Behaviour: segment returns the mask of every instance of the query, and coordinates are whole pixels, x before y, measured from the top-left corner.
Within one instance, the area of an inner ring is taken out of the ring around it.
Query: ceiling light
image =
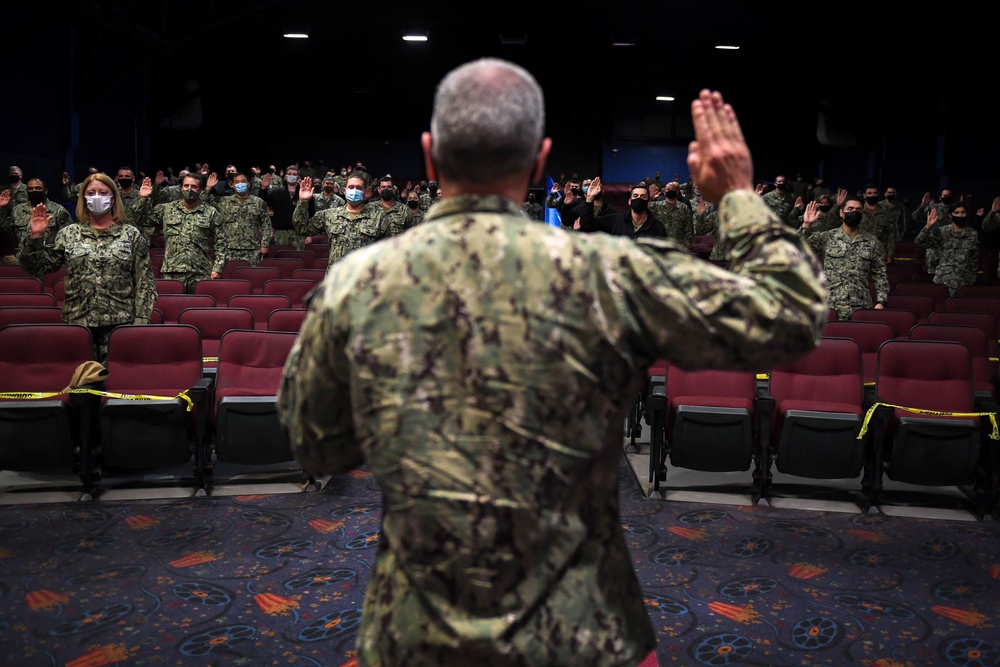
[[[627,47],[631,47],[636,45],[636,41],[631,38],[612,38],[611,41],[612,46]]]
[[[657,101],[663,101],[670,102],[675,100],[674,96],[670,96],[660,95],[662,96],[658,96],[654,99]]]
[[[428,41],[428,36],[424,33],[408,33],[403,35],[402,40],[408,42],[424,42]]]
[[[289,30],[284,33],[283,37],[290,39],[309,39],[309,33],[308,29],[304,30],[298,29],[293,30]]]
[[[739,50],[740,47],[735,45],[718,45],[713,48],[715,48],[721,50]]]

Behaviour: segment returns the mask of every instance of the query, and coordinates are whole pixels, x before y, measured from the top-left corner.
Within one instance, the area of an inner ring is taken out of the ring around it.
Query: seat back
[[[944,310],[950,312],[983,312],[988,313],[993,317],[996,322],[1000,323],[1000,300],[989,298],[967,297],[953,296],[946,300]]]
[[[247,260],[228,260],[223,269],[223,273],[222,277],[226,279],[233,277],[232,273],[236,268],[250,267],[253,265]]]
[[[156,290],[158,295],[175,294],[186,294],[185,286],[183,281],[177,279],[157,278],[155,280]]]
[[[274,331],[280,331],[298,333],[308,313],[307,308],[296,308],[279,308],[272,311],[268,317],[267,330]]]
[[[667,398],[665,431],[669,441],[669,459],[674,466],[707,471],[728,471],[749,470],[754,452],[753,402],[756,392],[756,374],[752,372],[711,370],[688,371],[670,363],[667,368],[665,389]]]
[[[817,348],[789,364],[772,369],[769,375],[769,390],[775,401],[775,407],[771,422],[772,443],[777,443],[775,461],[777,469],[784,473],[818,479],[852,478],[858,475],[864,462],[864,442],[856,439],[862,425],[864,412],[864,387],[861,346],[854,339],[823,337]]]
[[[14,277],[23,278],[31,278],[33,276],[18,264],[4,264],[0,263],[0,278]]]
[[[254,294],[261,294],[265,283],[269,280],[282,278],[281,269],[275,266],[263,266],[256,266],[258,267],[244,266],[234,268],[228,277],[247,280],[251,283],[252,289]]]
[[[62,309],[56,306],[0,306],[0,328],[14,324],[62,323]]]
[[[890,291],[890,295],[911,296],[928,296],[933,299],[935,311],[943,309],[944,302],[950,297],[949,288],[945,285],[931,282],[915,281],[904,281],[895,285]]]
[[[959,288],[955,296],[966,298],[982,298],[1000,300],[1000,284],[991,284],[987,285],[977,284],[965,285]]]
[[[876,389],[879,400],[893,406],[887,420],[877,462],[890,479],[906,483],[935,486],[973,484],[980,464],[980,421],[976,413],[971,351],[964,344],[949,341],[902,340],[894,339],[883,344],[879,352]],[[902,407],[927,411],[915,413]],[[881,478],[882,470],[875,477]]]
[[[217,305],[214,297],[206,294],[185,294],[159,294],[155,302],[155,307],[162,312],[165,324],[177,324],[180,313],[185,309],[199,307],[213,307]]]
[[[256,294],[252,295],[238,295],[231,297],[228,303],[228,307],[246,308],[254,315],[254,328],[260,330],[266,329],[269,316],[273,310],[281,308],[292,308],[292,301],[288,296],[281,294]]]
[[[223,305],[227,304],[230,297],[239,294],[253,294],[253,287],[250,281],[244,279],[226,278],[218,279],[207,279],[199,281],[195,286],[194,294],[207,294],[214,297],[217,305]]]
[[[302,268],[307,268],[306,260],[301,257],[289,257],[285,256],[279,257],[274,257],[266,256],[261,261],[260,266],[265,267],[274,267],[279,269],[281,278],[291,278],[292,271]],[[280,250],[276,252],[287,252]]]
[[[312,250],[280,249],[273,254],[273,257],[279,259],[286,258],[301,259],[304,263],[302,268],[311,268],[317,257],[317,253]]]
[[[43,283],[41,279],[29,276],[23,277],[0,277],[0,294],[11,293],[44,293],[44,288]]]
[[[917,323],[925,322],[930,315],[936,308],[937,304],[934,297],[928,294],[902,294],[889,292],[885,305],[887,309],[894,310],[903,310],[912,312],[916,317]],[[916,284],[931,285],[945,287],[934,283],[914,283]]]
[[[61,266],[55,271],[42,275],[41,278],[43,285],[43,291],[48,293],[53,294],[55,290],[55,285],[59,282],[64,280],[67,272],[66,266]]]
[[[79,409],[63,395],[49,399],[24,400],[0,398],[0,469],[20,471],[52,471],[75,468],[85,480],[89,474],[89,447],[81,436],[90,430],[81,419],[89,401],[84,401]],[[92,360],[92,340],[90,330],[81,325],[61,324],[15,324],[0,329],[0,393],[25,392],[56,393],[69,386],[77,366]]]
[[[883,322],[892,326],[894,338],[906,338],[913,325],[917,323],[917,315],[913,312],[908,310],[887,308],[881,309],[872,308],[870,309],[859,309],[853,312],[850,317],[850,321],[870,321]]]
[[[201,336],[197,328],[188,324],[166,323],[158,324],[118,326],[109,335],[107,390],[111,392],[174,395],[195,385],[202,376],[202,355]]]
[[[895,337],[895,333],[892,327],[885,322],[854,320],[839,320],[826,323],[822,331],[823,337],[833,337],[848,338],[857,342],[861,348],[863,375],[865,383],[874,386],[876,371],[878,350],[882,343]]]
[[[284,462],[294,459],[288,438],[277,417],[276,400],[286,360],[297,338],[295,333],[252,330],[231,330],[224,335],[220,348],[215,397],[216,433],[215,457],[217,461],[254,465]]]
[[[253,315],[247,308],[235,308],[215,306],[188,308],[181,312],[178,318],[178,323],[194,326],[201,333],[203,365],[205,373],[217,367],[217,358],[219,354],[219,348],[223,335],[230,330],[237,329],[254,329],[255,325]]]
[[[265,283],[263,293],[268,295],[277,294],[281,294],[289,297],[292,303],[292,307],[303,307],[306,298],[316,285],[314,281],[305,279],[283,278],[282,279],[270,280]]]
[[[58,304],[54,295],[41,292],[29,292],[7,293],[0,292],[0,307],[15,306],[57,306]]]
[[[925,323],[915,325],[910,332],[909,339],[914,340],[937,341],[951,341],[961,343],[967,347],[972,355],[973,378],[977,395],[990,399],[995,399],[995,390],[991,368],[990,351],[989,337],[981,328],[969,325],[939,324],[931,324]]]
[[[955,325],[963,325],[974,326],[982,329],[987,336],[988,354],[990,361],[991,372],[995,375],[998,371],[998,339],[998,329],[1000,325],[992,315],[984,312],[964,311],[939,311],[932,314],[928,319],[928,324]]]
[[[310,280],[316,283],[322,282],[326,274],[325,268],[305,268],[303,269],[297,269],[292,273],[292,278],[297,279],[303,279]]]

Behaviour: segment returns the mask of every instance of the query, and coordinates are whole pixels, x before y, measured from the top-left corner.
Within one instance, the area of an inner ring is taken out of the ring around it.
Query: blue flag
[[[544,206],[544,219],[547,224],[557,227],[561,227],[561,218],[558,209]],[[546,176],[546,181],[547,187],[545,192],[550,192],[555,181],[550,176]]]

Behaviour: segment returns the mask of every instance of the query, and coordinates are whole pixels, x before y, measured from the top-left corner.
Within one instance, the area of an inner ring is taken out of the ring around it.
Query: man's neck
[[[647,221],[648,217],[648,213],[644,213],[640,215],[633,211],[631,214],[632,219],[632,223],[635,228],[639,228]]]
[[[858,227],[851,227],[846,224],[842,224],[842,231],[849,236],[852,240],[858,235],[860,228]]]
[[[357,213],[361,212],[364,208],[364,201],[362,200],[356,203],[349,202],[346,206],[349,212],[353,213]]]

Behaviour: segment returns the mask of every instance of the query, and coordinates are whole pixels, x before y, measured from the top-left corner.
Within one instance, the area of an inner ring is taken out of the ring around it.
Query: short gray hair
[[[529,168],[537,156],[543,136],[545,121],[543,93],[535,78],[523,68],[507,61],[493,58],[484,58],[461,65],[445,76],[436,90],[431,124],[432,158],[438,171],[451,180],[485,184]]]

